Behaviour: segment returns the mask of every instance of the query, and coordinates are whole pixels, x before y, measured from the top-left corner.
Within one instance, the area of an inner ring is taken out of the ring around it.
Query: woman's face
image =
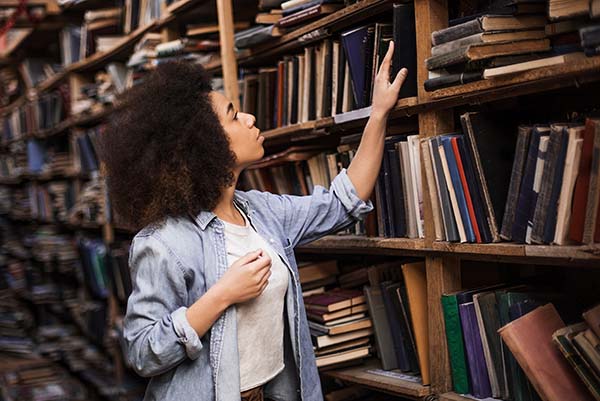
[[[219,119],[230,142],[230,146],[236,157],[236,168],[241,170],[256,161],[261,159],[264,154],[264,150],[263,145],[264,137],[260,135],[260,131],[254,124],[256,119],[253,115],[237,111],[229,100],[225,96],[218,92],[213,91],[210,95],[213,107]]]

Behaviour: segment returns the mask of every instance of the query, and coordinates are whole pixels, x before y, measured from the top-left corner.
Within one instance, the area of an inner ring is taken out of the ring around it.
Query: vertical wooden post
[[[238,110],[240,106],[239,101],[239,93],[237,69],[237,62],[234,50],[234,26],[232,4],[232,0],[217,0],[218,23],[219,27],[220,43],[222,68],[224,84],[225,94]]]
[[[460,259],[455,256],[426,256],[428,303],[429,331],[429,361],[431,369],[431,386],[433,394],[439,394],[451,391],[452,385],[450,366],[445,333],[445,329],[441,299],[441,295],[459,289],[461,285],[460,270]],[[424,89],[424,83],[428,77],[425,61],[431,54],[431,33],[447,26],[448,19],[447,0],[415,0],[416,35],[417,39],[417,65],[418,99],[420,103],[429,100],[429,95]],[[453,131],[454,122],[452,109],[421,113],[419,117],[419,132],[421,139]],[[422,164],[421,169],[423,188],[425,227],[425,238],[426,246],[430,247],[435,238],[433,216],[424,166]]]

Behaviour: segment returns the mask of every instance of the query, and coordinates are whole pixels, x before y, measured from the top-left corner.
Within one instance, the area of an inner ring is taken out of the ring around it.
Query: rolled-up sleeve
[[[202,348],[201,340],[194,329],[190,325],[185,315],[187,294],[184,270],[180,263],[161,241],[150,236],[136,238],[132,243],[129,260],[133,286],[128,302],[123,329],[128,361],[131,367],[140,375],[146,377],[155,376],[173,368],[187,358],[194,359],[198,357]]]
[[[338,231],[363,218],[374,209],[371,201],[366,202],[359,198],[355,188],[344,168],[333,180],[329,190],[321,186],[315,186],[312,194],[307,196],[283,195],[276,195],[266,192],[260,193],[266,198],[264,204],[276,216],[280,216],[283,220],[284,229],[288,236],[292,246],[301,245],[315,240],[330,233]]]

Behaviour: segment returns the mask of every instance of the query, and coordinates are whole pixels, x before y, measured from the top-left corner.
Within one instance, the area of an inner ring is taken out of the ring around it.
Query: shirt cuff
[[[179,342],[183,344],[186,349],[186,353],[190,359],[197,359],[203,346],[197,333],[191,326],[186,316],[187,307],[180,307],[171,314],[175,332],[179,338]]]
[[[373,205],[371,200],[365,201],[358,197],[355,187],[348,176],[345,167],[334,179],[331,185],[331,190],[341,202],[349,214],[358,220],[362,220],[365,216],[367,214],[373,210]]]

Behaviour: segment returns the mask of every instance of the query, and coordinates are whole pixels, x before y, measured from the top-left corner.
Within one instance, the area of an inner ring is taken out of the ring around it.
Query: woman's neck
[[[218,203],[212,211],[218,218],[226,222],[239,225],[244,225],[245,223],[244,219],[234,204],[234,198],[237,181],[239,174],[234,173],[234,181],[232,185],[224,189]]]

